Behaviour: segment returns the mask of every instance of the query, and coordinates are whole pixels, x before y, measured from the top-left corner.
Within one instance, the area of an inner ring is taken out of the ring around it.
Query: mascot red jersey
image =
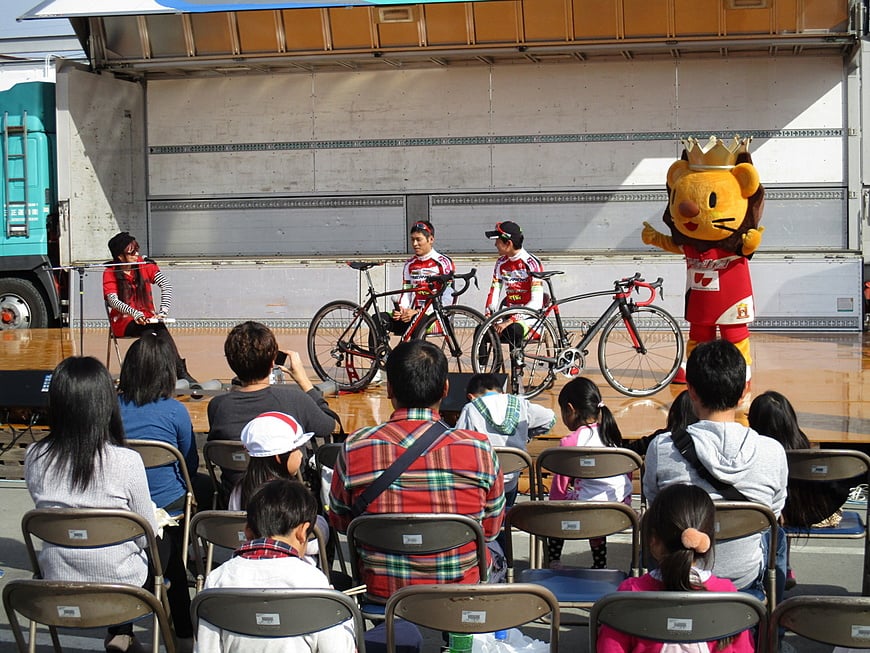
[[[746,359],[748,375],[751,362],[748,325],[754,318],[754,303],[748,261],[761,243],[763,227],[758,226],[763,206],[764,191],[747,150],[749,139],[736,138],[729,144],[713,137],[703,146],[695,139],[685,139],[683,158],[670,166],[667,177],[669,200],[663,219],[672,234],[661,234],[645,221],[642,233],[643,242],[673,253],[684,254],[687,266],[686,319],[690,325],[687,356],[698,343],[715,339],[717,328],[723,338],[736,345]]]

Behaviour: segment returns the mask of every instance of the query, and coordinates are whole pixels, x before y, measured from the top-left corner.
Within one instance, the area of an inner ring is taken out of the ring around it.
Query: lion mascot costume
[[[755,314],[749,266],[749,260],[761,243],[763,228],[758,225],[763,207],[764,191],[748,151],[749,138],[735,137],[729,145],[713,136],[703,145],[692,138],[683,141],[684,149],[682,158],[671,165],[667,173],[668,206],[662,218],[670,230],[670,235],[663,234],[644,221],[642,242],[670,252],[684,255],[687,267],[687,282],[685,316],[690,326],[686,351],[687,357],[698,343],[715,339],[717,327],[722,338],[734,343],[747,361],[747,381],[751,362],[748,326]],[[682,368],[674,382],[686,382]]]

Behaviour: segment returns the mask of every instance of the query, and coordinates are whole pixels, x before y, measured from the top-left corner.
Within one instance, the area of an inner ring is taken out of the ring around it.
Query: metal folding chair
[[[191,607],[192,621],[196,630],[200,621],[205,621],[221,629],[251,637],[273,638],[302,636],[324,630],[352,619],[358,653],[365,653],[364,630],[362,617],[354,600],[341,592],[329,589],[255,589],[213,588],[204,590],[194,597]]]
[[[545,499],[545,493],[541,483],[544,471],[572,478],[585,479],[599,479],[637,472],[641,469],[643,462],[639,454],[627,449],[608,447],[552,447],[541,452],[535,461],[534,477],[539,485],[533,499]]]
[[[395,653],[395,621],[399,618],[430,629],[460,633],[486,633],[520,626],[549,617],[550,635],[549,646],[551,653],[558,652],[560,615],[558,602],[551,592],[541,586],[531,584],[485,585],[415,585],[402,588],[392,595],[387,603],[385,613],[387,653]]]
[[[227,507],[230,491],[224,486],[221,476],[222,470],[244,472],[247,468],[250,458],[241,441],[235,440],[214,440],[206,442],[203,448],[203,456],[213,489],[213,509],[223,509]]]
[[[715,501],[715,538],[717,542],[737,539],[760,533],[770,532],[768,553],[765,563],[765,590],[768,613],[772,613],[776,603],[776,553],[779,529],[778,520],[770,508],[761,504],[750,502],[735,502]]]
[[[24,541],[35,577],[42,578],[34,538],[59,547],[83,549],[93,549],[117,545],[138,539],[146,541],[145,550],[153,574],[154,594],[162,604],[166,615],[170,614],[167,594],[163,576],[163,569],[158,552],[155,534],[146,520],[140,515],[129,510],[111,509],[46,508],[29,510],[22,518],[21,526]],[[154,634],[154,645],[155,651],[158,643],[159,629],[155,623]],[[100,555],[95,551],[92,555]]]
[[[743,592],[669,591],[648,592],[617,592],[601,598],[593,605],[589,619],[590,651],[596,651],[600,625],[605,625],[634,637],[661,642],[687,643],[716,641],[754,628],[755,651],[764,652],[764,640],[767,629],[767,610],[757,598]]]
[[[772,653],[776,652],[781,629],[823,644],[848,648],[870,648],[870,598],[849,596],[814,596],[807,595],[788,598],[778,605],[771,616],[768,632],[768,651]]]
[[[445,513],[419,513],[415,514],[383,514],[363,515],[352,520],[347,531],[347,537],[353,580],[358,585],[363,583],[366,551],[371,551],[379,555],[387,555],[408,558],[413,567],[413,557],[437,554],[473,543],[476,548],[478,571],[481,579],[487,579],[488,569],[485,537],[480,523],[468,516]],[[360,607],[364,617],[371,620],[384,619],[385,599],[366,593],[361,598]]]
[[[188,556],[188,547],[190,539],[190,523],[194,509],[195,502],[192,482],[184,457],[178,449],[169,443],[159,441],[132,439],[127,441],[127,446],[137,452],[142,459],[146,470],[148,469],[170,465],[175,465],[183,481],[186,488],[184,512],[183,530],[182,559],[183,564],[186,568]]]
[[[168,618],[162,604],[153,594],[142,588],[129,585],[88,582],[65,582],[36,579],[18,579],[7,582],[3,590],[3,603],[19,653],[36,653],[36,625],[41,624],[48,626],[51,632],[55,653],[62,653],[57,634],[57,628],[83,629],[98,628],[123,624],[153,614],[155,622],[154,627],[153,650],[157,651],[161,637],[167,653],[174,653],[175,645]],[[19,613],[31,622],[29,640],[25,640],[18,618]]]

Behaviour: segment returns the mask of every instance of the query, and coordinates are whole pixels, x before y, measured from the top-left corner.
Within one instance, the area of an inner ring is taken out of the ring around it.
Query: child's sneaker
[[[794,588],[797,584],[796,577],[792,569],[788,569],[785,582],[785,589],[790,590]]]

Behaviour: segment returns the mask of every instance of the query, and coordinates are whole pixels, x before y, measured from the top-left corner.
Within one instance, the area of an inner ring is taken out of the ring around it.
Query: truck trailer
[[[452,256],[461,272],[476,266],[483,283],[462,301],[481,309],[495,253],[483,232],[500,220],[514,220],[524,227],[527,245],[551,269],[563,269],[559,295],[606,287],[615,279],[639,271],[648,278],[665,277],[665,307],[682,317],[685,262],[641,243],[643,220],[664,231],[665,174],[687,138],[752,136],[750,151],[766,190],[763,244],[751,263],[758,313],[753,329],[858,331],[862,327],[863,229],[868,203],[866,111],[860,99],[866,52],[866,3],[846,0],[655,0],[502,0],[408,4],[397,7],[192,4],[176,9],[130,10],[119,0],[110,12],[66,1],[60,14],[46,1],[25,17],[68,17],[88,54],[89,64],[57,60],[53,117],[47,87],[12,88],[14,98],[33,94],[33,105],[16,107],[0,94],[11,131],[4,131],[5,240],[1,243],[3,327],[44,326],[64,314],[66,324],[105,326],[100,263],[108,259],[107,241],[116,231],[130,230],[173,282],[177,327],[227,327],[242,319],[258,319],[279,327],[305,327],[318,307],[332,298],[358,299],[363,291],[357,274],[344,264],[351,259],[384,260],[377,281],[398,288],[411,223],[426,218],[436,226],[437,249]],[[42,156],[52,162],[44,186],[29,186],[17,168]],[[34,116],[43,113],[44,155],[33,155]],[[591,302],[566,318],[582,322],[602,309]],[[83,303],[65,301],[82,283]],[[34,238],[9,229],[23,222]],[[27,139],[14,130],[26,122]]]

